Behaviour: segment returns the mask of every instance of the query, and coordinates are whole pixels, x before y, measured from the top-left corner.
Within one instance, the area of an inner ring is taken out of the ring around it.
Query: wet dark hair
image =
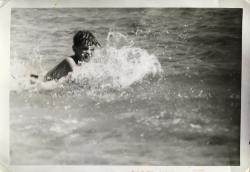
[[[87,30],[82,30],[78,31],[75,35],[73,39],[73,42],[75,46],[84,45],[91,46],[95,45],[96,47],[97,45],[101,46],[98,42],[97,40],[91,32]]]

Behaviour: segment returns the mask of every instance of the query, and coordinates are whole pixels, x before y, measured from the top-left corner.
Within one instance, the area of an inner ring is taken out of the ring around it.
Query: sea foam
[[[157,58],[154,54],[150,54],[145,50],[139,47],[134,46],[132,39],[125,35],[111,30],[108,34],[105,46],[96,49],[92,59],[89,63],[82,63],[81,66],[75,68],[73,72],[66,77],[61,79],[57,82],[53,81],[47,82],[43,82],[41,78],[37,80],[29,78],[32,71],[31,62],[23,61],[15,58],[11,59],[11,87],[10,91],[20,91],[24,90],[41,92],[42,91],[48,91],[60,89],[68,89],[63,91],[66,92],[72,91],[75,89],[83,89],[104,91],[106,89],[121,89],[126,88],[137,82],[140,82],[144,78],[149,75],[153,77],[156,75],[160,75],[162,71],[161,65]],[[41,63],[42,59],[36,62]]]

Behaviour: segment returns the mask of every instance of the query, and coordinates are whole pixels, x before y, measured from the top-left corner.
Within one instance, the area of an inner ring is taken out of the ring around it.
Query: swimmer
[[[73,72],[74,68],[79,65],[83,62],[89,62],[91,59],[93,55],[96,46],[100,46],[100,45],[94,36],[90,31],[86,30],[79,30],[75,35],[73,39],[73,43],[72,50],[73,50],[75,54],[71,56],[66,58],[56,66],[49,71],[43,78],[44,82],[53,80],[57,81],[61,78],[68,75],[69,72]],[[32,73],[31,77],[36,78],[38,78],[38,76],[33,74]]]

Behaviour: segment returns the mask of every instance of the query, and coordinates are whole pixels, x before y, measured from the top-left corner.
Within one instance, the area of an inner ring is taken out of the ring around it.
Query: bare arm
[[[63,77],[68,75],[68,73],[73,71],[73,70],[76,65],[73,59],[69,57],[67,57],[67,58],[63,60],[63,61],[53,68],[44,76],[44,80],[47,81],[54,80],[58,80]]]

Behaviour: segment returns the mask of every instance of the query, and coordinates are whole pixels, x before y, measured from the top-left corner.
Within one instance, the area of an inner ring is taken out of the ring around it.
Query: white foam
[[[71,79],[83,84],[86,84],[86,81],[92,87],[99,87],[103,88],[107,87],[112,88],[125,88],[129,86],[137,81],[139,81],[144,77],[149,74],[153,74],[153,75],[161,73],[162,69],[160,63],[155,55],[150,55],[146,50],[133,46],[133,42],[128,40],[128,38],[120,33],[110,32],[107,39],[107,45],[101,49],[96,51],[95,56],[89,63],[83,63],[81,67],[77,69],[74,73],[72,73]]]
[[[133,41],[126,36],[120,33],[110,31],[107,37],[107,42],[105,46],[96,50],[93,59],[88,63],[83,63],[81,67],[75,68],[74,72],[67,76],[66,78],[59,80],[60,82],[51,81],[46,83],[41,80],[31,79],[30,74],[34,73],[31,65],[35,62],[23,61],[17,58],[11,58],[11,91],[19,91],[26,90],[35,92],[41,90],[45,91],[50,90],[59,90],[58,88],[73,90],[76,88],[71,84],[75,84],[78,88],[83,89],[87,88],[92,92],[89,94],[94,94],[95,90],[116,89],[126,88],[136,82],[142,80],[146,76],[150,74],[158,74],[162,72],[161,66],[156,56],[139,47],[135,47]],[[41,63],[41,59],[39,59],[34,63]]]

